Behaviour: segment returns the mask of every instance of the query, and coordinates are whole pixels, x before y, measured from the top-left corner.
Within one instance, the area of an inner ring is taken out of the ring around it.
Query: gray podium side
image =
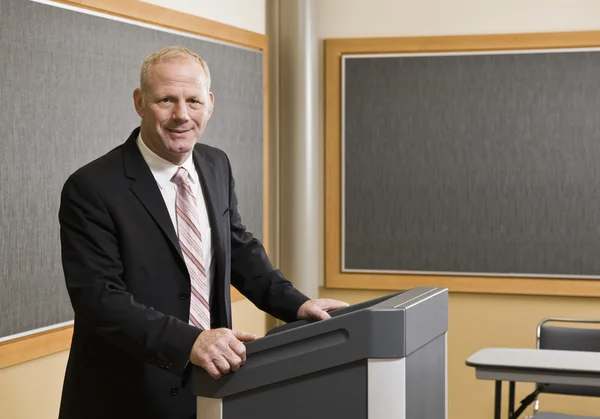
[[[333,418],[356,419],[447,419],[447,362],[446,335],[448,327],[448,293],[446,289],[433,287],[417,287],[412,289],[334,311],[330,320],[316,322],[298,321],[274,328],[264,337],[247,343],[247,363],[238,371],[215,380],[199,367],[195,368],[189,383],[190,389],[198,398],[198,419],[329,419]]]

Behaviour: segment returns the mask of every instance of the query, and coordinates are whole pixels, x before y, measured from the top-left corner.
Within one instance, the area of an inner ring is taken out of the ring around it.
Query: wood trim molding
[[[270,198],[268,176],[271,162],[269,158],[268,117],[268,40],[266,35],[261,34],[169,9],[136,0],[55,0],[55,2],[107,14],[140,22],[159,26],[253,49],[263,52],[264,84],[264,167],[263,171],[264,183],[263,222],[263,242],[265,249],[269,251],[269,202]],[[0,369],[69,349],[71,342],[73,326],[67,326],[62,328],[52,330],[0,343]],[[243,295],[231,286],[231,303],[245,299]]]
[[[267,44],[267,39],[266,35],[261,34],[192,15],[137,0],[55,0],[56,2],[111,15],[188,33],[264,51]]]
[[[0,343],[0,369],[12,366],[21,363],[66,350],[70,349],[71,340],[74,326],[70,325],[39,333]]]
[[[334,39],[325,40],[325,223],[325,287],[332,288],[383,290],[402,290],[422,285],[445,287],[452,292],[535,295],[600,297],[600,280],[577,279],[481,276],[356,273],[342,273],[341,249],[342,207],[341,154],[342,150],[341,137],[341,58],[346,55],[369,54],[468,51],[563,49],[600,47],[600,31],[583,32],[541,33],[471,36],[402,37],[394,38]]]
[[[451,52],[517,50],[546,49],[564,49],[600,47],[600,31],[588,31],[582,32],[528,33],[489,35],[428,36],[420,37],[365,38],[325,39],[326,55],[333,54],[338,56],[356,54],[414,53],[425,52]]]

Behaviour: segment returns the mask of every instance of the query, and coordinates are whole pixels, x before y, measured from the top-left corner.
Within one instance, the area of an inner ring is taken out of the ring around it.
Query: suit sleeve
[[[182,376],[190,353],[200,330],[172,316],[168,316],[135,301],[123,280],[123,266],[119,249],[118,231],[100,197],[87,180],[82,176],[75,174],[68,179],[63,188],[59,213],[61,248],[61,254],[66,285],[75,314],[75,320],[122,350],[142,360]]]
[[[290,281],[285,278],[281,272],[273,267],[261,242],[249,232],[243,224],[237,209],[238,202],[235,191],[235,183],[230,164],[227,158],[229,181],[229,211],[231,235],[231,284],[260,309],[281,320],[288,322],[297,320],[297,312],[301,305],[309,299],[292,285]]]

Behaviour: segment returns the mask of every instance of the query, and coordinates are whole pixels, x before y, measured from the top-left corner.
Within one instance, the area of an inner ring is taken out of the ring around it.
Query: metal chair
[[[537,349],[543,349],[566,350],[600,352],[600,329],[592,328],[575,327],[576,325],[589,324],[600,324],[600,319],[559,318],[551,317],[542,320],[537,326],[536,343]],[[600,397],[600,388],[591,386],[579,385],[537,384],[534,392],[530,396],[535,395],[534,408],[534,414],[525,419],[600,419],[600,416],[580,416],[541,411],[538,395],[543,393],[548,394]],[[561,323],[566,325],[556,326],[551,326],[547,323]]]

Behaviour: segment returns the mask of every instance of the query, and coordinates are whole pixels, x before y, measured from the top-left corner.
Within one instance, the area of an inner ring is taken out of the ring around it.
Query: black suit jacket
[[[125,143],[73,173],[63,187],[59,214],[63,266],[67,289],[74,309],[74,331],[65,378],[60,409],[60,419],[117,419],[122,418],[195,419],[196,400],[181,384],[189,370],[187,365],[191,348],[201,331],[188,324],[190,287],[189,276],[167,208],[153,176],[137,147],[138,127]],[[193,153],[208,209],[216,266],[213,301],[211,307],[213,327],[231,327],[230,283],[259,308],[285,321],[295,320],[297,310],[308,298],[299,292],[271,265],[261,243],[246,230],[238,213],[234,182],[228,158],[221,150],[198,143]]]

